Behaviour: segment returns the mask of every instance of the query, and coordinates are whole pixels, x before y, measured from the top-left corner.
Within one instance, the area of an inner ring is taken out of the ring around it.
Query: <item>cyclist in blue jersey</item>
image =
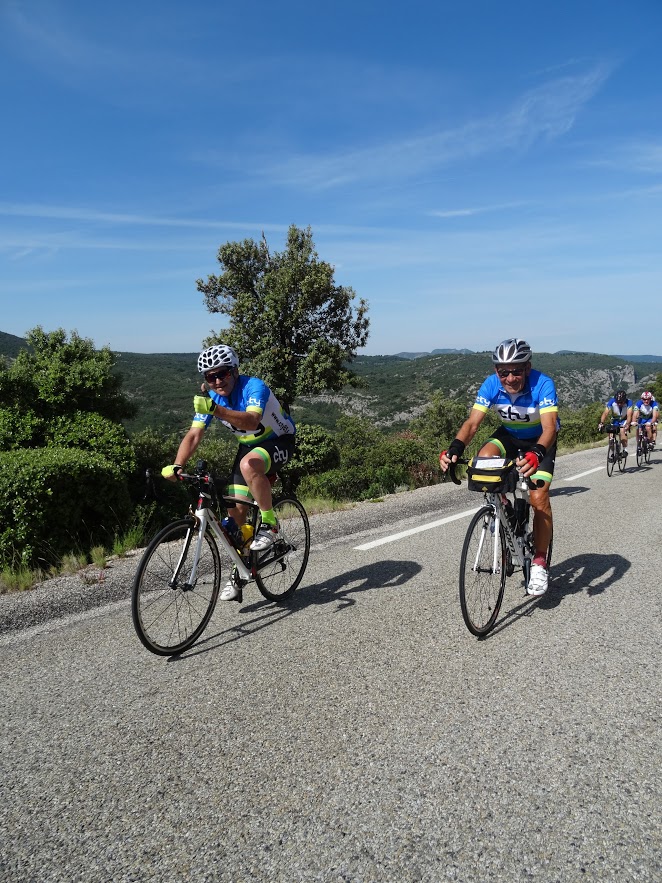
[[[532,351],[527,342],[521,339],[507,339],[498,344],[492,355],[495,372],[481,384],[469,416],[446,451],[440,453],[440,466],[444,472],[460,457],[475,435],[488,410],[495,409],[503,424],[482,447],[478,456],[515,458],[517,467],[523,476],[542,483],[540,487],[530,490],[530,500],[534,513],[533,529],[535,544],[535,552],[527,591],[530,595],[539,596],[545,593],[548,587],[547,553],[552,535],[553,525],[549,491],[554,469],[558,428],[558,402],[555,384],[551,378],[532,368],[531,361]],[[523,457],[517,458],[518,452],[522,452]]]
[[[633,422],[644,427],[649,441],[654,444],[656,437],[656,431],[659,414],[659,407],[657,402],[650,391],[645,391],[637,402],[633,405]]]
[[[632,401],[628,398],[627,393],[624,389],[620,389],[607,401],[597,429],[602,430],[606,420],[610,417],[612,424],[620,427],[620,436],[622,447],[621,457],[626,460],[628,453],[627,449],[628,439],[628,433],[632,420]]]
[[[292,419],[283,409],[267,385],[260,379],[239,374],[237,354],[230,346],[218,344],[203,350],[198,359],[198,369],[205,379],[201,389],[206,394],[193,397],[195,414],[190,428],[179,446],[175,464],[166,467],[161,471],[164,477],[174,480],[198,447],[208,426],[216,418],[238,438],[239,445],[227,494],[237,501],[232,513],[238,525],[245,524],[248,507],[241,502],[254,499],[261,509],[261,526],[250,547],[254,551],[264,551],[273,544],[278,534],[278,526],[273,507],[270,477],[289,461],[293,453],[296,429]],[[236,600],[242,593],[234,572],[220,596],[222,600]]]

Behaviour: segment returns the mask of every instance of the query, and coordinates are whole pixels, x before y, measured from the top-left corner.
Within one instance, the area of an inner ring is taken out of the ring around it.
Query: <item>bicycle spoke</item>
[[[274,508],[279,522],[279,537],[273,548],[262,554],[256,553],[256,582],[261,593],[268,599],[278,601],[285,599],[297,588],[303,576],[307,564],[310,546],[310,532],[307,516],[303,507],[297,500],[288,498],[274,502]]]
[[[478,636],[486,635],[491,629],[496,621],[502,601],[505,584],[507,560],[503,529],[491,508],[484,508],[475,515],[468,528],[463,547],[460,566],[460,600],[463,617],[469,631]]]
[[[157,654],[168,655],[180,652],[192,645],[202,632],[210,618],[216,603],[220,582],[220,561],[215,541],[207,534],[200,540],[198,532],[192,529],[190,520],[182,520],[168,526],[156,536],[143,555],[134,583],[132,603],[133,622],[140,639],[148,649]],[[194,586],[190,582],[194,561],[200,544],[200,551]]]

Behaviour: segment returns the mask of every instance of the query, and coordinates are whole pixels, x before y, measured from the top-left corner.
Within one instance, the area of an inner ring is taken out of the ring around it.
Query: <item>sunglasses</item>
[[[223,380],[228,377],[231,373],[231,368],[225,369],[205,374],[205,381],[210,384],[214,383],[218,380]]]
[[[496,369],[498,375],[501,379],[505,379],[511,375],[514,377],[522,377],[525,373],[525,368],[518,368],[516,369]]]

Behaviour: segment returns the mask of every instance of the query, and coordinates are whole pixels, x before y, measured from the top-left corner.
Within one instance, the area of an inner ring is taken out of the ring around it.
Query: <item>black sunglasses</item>
[[[518,368],[516,369],[496,369],[498,376],[502,379],[506,379],[510,375],[515,377],[519,377],[523,376],[525,372],[525,368]]]
[[[218,371],[212,372],[205,374],[205,381],[210,384],[212,384],[218,380],[223,380],[231,374],[232,368],[227,368]]]

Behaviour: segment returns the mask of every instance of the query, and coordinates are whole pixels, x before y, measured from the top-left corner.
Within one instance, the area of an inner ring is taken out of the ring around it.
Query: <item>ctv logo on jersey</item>
[[[252,395],[248,397],[247,405],[262,406],[258,397],[254,395]]]
[[[497,412],[503,420],[518,422],[530,422],[531,417],[528,413],[524,414],[521,414],[510,405],[506,408],[497,408]]]
[[[539,404],[541,407],[552,406],[557,404],[556,400],[552,398],[547,398],[547,397],[543,399],[542,399]]]
[[[483,396],[477,396],[476,401],[476,403],[482,405],[487,408],[489,408],[491,404],[491,401]]]

